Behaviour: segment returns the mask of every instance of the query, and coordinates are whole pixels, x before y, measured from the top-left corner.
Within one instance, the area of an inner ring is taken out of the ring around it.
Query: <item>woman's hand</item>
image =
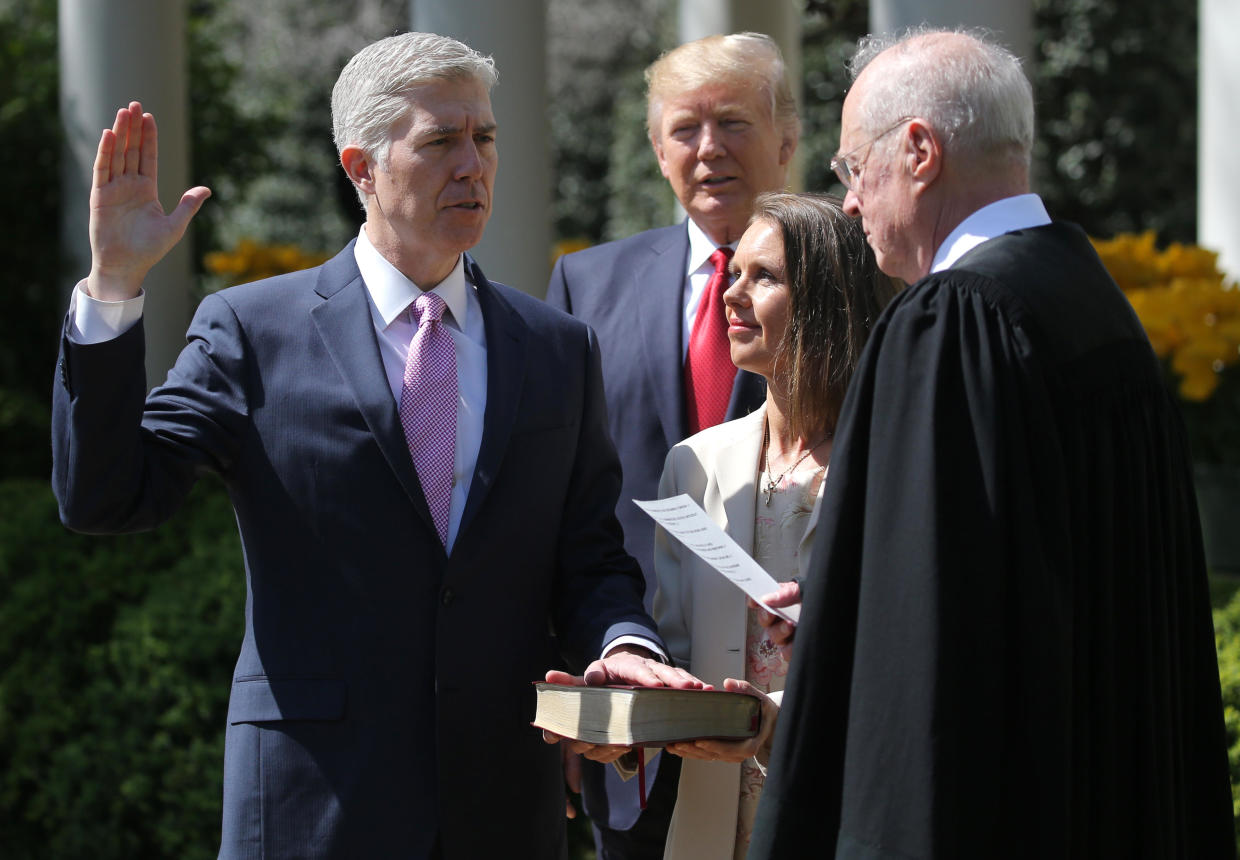
[[[747,599],[749,607],[757,610],[757,620],[765,628],[767,637],[780,648],[785,659],[790,657],[791,649],[797,626],[770,613],[751,599]],[[783,608],[799,604],[802,599],[799,583],[795,580],[779,584],[778,590],[762,597],[763,602],[772,607]]]
[[[729,678],[724,681],[723,690],[750,694],[760,699],[761,706],[759,732],[753,737],[735,741],[712,739],[701,739],[668,744],[666,750],[683,758],[738,763],[756,755],[763,765],[768,756],[780,707],[773,699],[746,681]]]

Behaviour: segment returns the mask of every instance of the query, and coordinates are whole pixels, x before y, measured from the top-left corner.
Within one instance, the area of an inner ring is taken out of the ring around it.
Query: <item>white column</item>
[[[943,27],[983,27],[991,30],[999,41],[1023,59],[1028,71],[1033,49],[1033,17],[1031,0],[988,0],[980,3],[975,0],[870,0],[870,30],[875,33],[899,32],[909,27],[924,24]]]
[[[497,144],[499,159],[494,208],[483,239],[471,253],[489,277],[537,296],[544,296],[550,272],[551,234],[551,184],[549,135],[547,130],[545,0],[414,0],[412,7],[412,29],[454,37],[495,59],[500,79],[491,96],[498,127]]]
[[[681,43],[716,34],[725,34],[748,31],[764,33],[776,42],[784,58],[788,76],[798,105],[803,105],[801,51],[802,29],[802,10],[796,0],[680,0],[678,18],[678,36]],[[795,190],[803,189],[803,162],[799,152],[789,171],[789,187]]]
[[[1230,279],[1240,281],[1240,161],[1236,155],[1236,141],[1240,139],[1240,110],[1235,93],[1240,92],[1240,53],[1235,48],[1234,39],[1240,32],[1240,5],[1233,0],[1201,0],[1199,12],[1199,96],[1198,241],[1202,245],[1220,253],[1220,266]]]
[[[89,272],[88,211],[91,172],[101,131],[112,126],[117,109],[136,99],[157,118],[159,133],[159,195],[166,212],[175,207],[183,191],[189,187],[189,165],[184,1],[178,0],[59,0],[60,108],[66,139],[62,171],[62,252],[66,262],[66,304],[70,287]],[[147,346],[146,368],[149,386],[160,383],[182,347],[189,318],[189,297],[192,286],[191,242],[182,241],[147,277],[144,310]]]

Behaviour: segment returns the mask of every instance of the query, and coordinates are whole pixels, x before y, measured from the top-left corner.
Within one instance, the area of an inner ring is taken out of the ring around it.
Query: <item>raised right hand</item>
[[[155,120],[137,101],[118,111],[112,128],[103,131],[93,169],[89,231],[93,263],[85,288],[92,297],[107,301],[119,301],[137,296],[147,272],[182,238],[189,222],[212,192],[207,187],[199,186],[186,190],[172,214],[165,215],[157,196],[157,171],[158,141]]]

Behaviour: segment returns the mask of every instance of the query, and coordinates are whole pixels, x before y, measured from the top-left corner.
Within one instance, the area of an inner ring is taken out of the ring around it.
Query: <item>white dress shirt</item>
[[[682,325],[682,361],[686,359],[689,341],[699,304],[707,283],[714,272],[714,265],[709,258],[718,247],[692,219],[687,219],[689,243],[689,251],[684,286],[683,301],[684,311]],[[735,250],[737,242],[724,246]]]
[[[981,208],[964,219],[948,236],[936,251],[930,271],[937,272],[950,268],[968,251],[988,240],[1013,231],[1051,224],[1051,220],[1039,196],[1031,193],[1002,199]]]
[[[457,422],[452,491],[446,548],[450,554],[456,538],[475,469],[482,438],[487,392],[487,377],[485,329],[475,287],[466,281],[462,254],[451,273],[430,291],[443,299],[447,307],[442,320],[454,343],[458,386]],[[384,369],[395,400],[399,407],[407,354],[417,328],[406,313],[422,290],[400,272],[373,247],[362,227],[354,248],[354,256],[366,287]]]

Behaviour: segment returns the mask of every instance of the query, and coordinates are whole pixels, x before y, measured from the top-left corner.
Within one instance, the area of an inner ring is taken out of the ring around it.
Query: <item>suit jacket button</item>
[[[448,606],[453,602],[454,596],[453,590],[449,587],[445,587],[441,593],[441,601],[444,606]]]

